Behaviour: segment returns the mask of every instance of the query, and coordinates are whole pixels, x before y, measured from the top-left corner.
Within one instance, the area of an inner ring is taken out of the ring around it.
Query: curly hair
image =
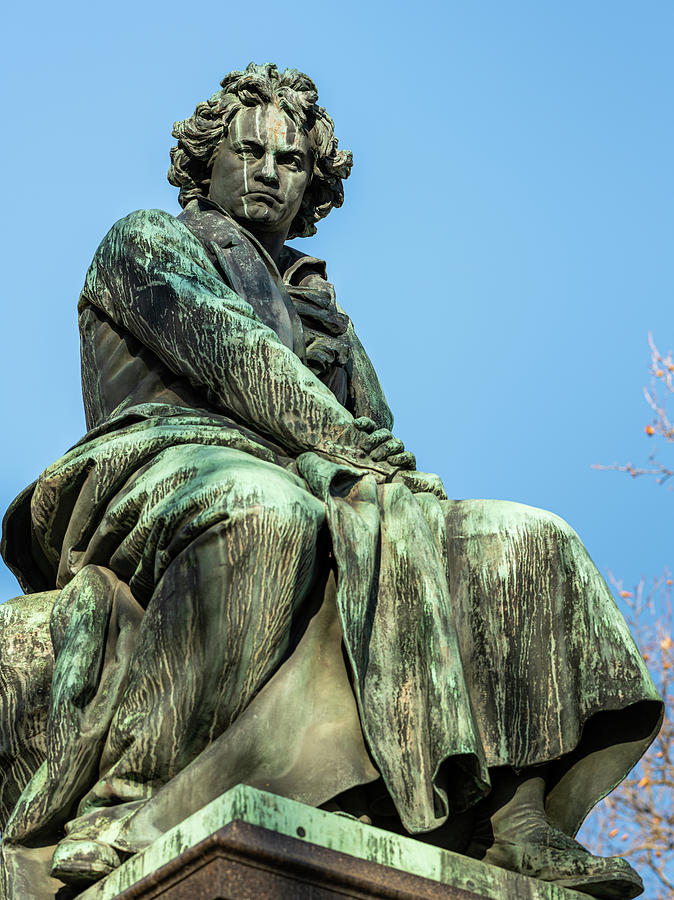
[[[312,175],[300,208],[290,227],[288,238],[310,236],[316,233],[315,223],[344,202],[343,180],[349,176],[352,165],[351,151],[339,150],[333,121],[324,109],[317,105],[318,94],[315,84],[308,76],[292,68],[280,72],[275,64],[258,65],[250,62],[245,71],[232,71],[221,80],[222,89],[206,101],[199,103],[192,117],[175,123],[172,132],[178,143],[170,150],[171,163],[168,173],[169,183],[180,188],[179,203],[183,207],[194,198],[208,193],[215,154],[236,113],[246,107],[273,103],[308,135],[313,155]]]

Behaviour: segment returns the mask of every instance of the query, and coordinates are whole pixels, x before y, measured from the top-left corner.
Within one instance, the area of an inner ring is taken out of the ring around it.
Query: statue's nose
[[[264,157],[262,170],[260,176],[263,182],[270,185],[278,184],[278,174],[273,153],[267,152]]]

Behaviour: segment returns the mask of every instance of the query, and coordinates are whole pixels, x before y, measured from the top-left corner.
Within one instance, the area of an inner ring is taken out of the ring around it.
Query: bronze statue
[[[7,892],[26,890],[48,872],[77,888],[99,878],[226,789],[242,782],[412,835],[501,866],[604,898],[634,898],[641,890],[640,878],[623,859],[594,857],[572,839],[587,813],[635,764],[658,731],[662,705],[616,604],[572,528],[553,514],[505,501],[449,501],[438,477],[416,471],[414,457],[391,432],[393,419],[372,366],[329,282],[324,263],[286,245],[286,239],[312,235],[319,220],[341,203],[352,160],[339,146],[311,79],[297,71],[252,65],[226,76],[219,91],[176,127],[169,181],[180,188],[181,215],[139,210],[114,225],[95,254],[79,302],[83,390],[88,433],[14,502],[5,520],[3,555],[27,593],[3,607],[1,713],[5,733],[1,811]]]

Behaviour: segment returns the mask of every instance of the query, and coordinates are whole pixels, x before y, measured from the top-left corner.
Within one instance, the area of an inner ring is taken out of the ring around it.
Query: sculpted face
[[[236,114],[217,152],[213,166],[209,196],[252,233],[280,235],[284,241],[290,225],[299,209],[306,188],[310,182],[311,158],[308,136],[274,105],[247,107]]]

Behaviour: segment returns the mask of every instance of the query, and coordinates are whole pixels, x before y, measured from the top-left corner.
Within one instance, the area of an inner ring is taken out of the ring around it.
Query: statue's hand
[[[416,464],[414,454],[405,450],[403,442],[394,436],[390,430],[383,428],[377,428],[376,423],[367,417],[361,417],[354,420],[354,425],[360,434],[358,442],[359,448],[375,462],[386,462],[395,468],[404,469],[414,469]]]
[[[436,474],[416,471],[404,471],[400,470],[390,480],[394,482],[401,482],[407,486],[413,493],[432,493],[441,500],[447,500],[448,498],[441,480]]]

